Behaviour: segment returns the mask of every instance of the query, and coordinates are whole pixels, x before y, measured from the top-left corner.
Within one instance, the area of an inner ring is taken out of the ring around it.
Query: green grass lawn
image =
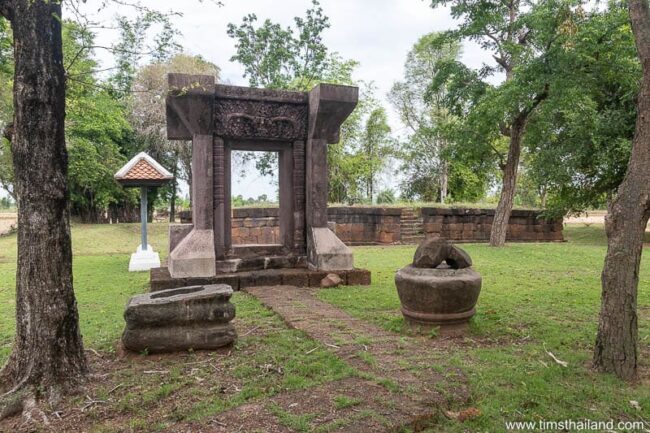
[[[639,302],[642,379],[638,385],[629,386],[608,375],[594,373],[589,367],[596,333],[600,300],[600,275],[606,250],[606,242],[603,226],[570,226],[564,231],[568,242],[540,244],[508,244],[505,248],[495,249],[483,244],[470,244],[462,246],[471,254],[475,269],[483,275],[483,285],[476,314],[471,323],[471,334],[463,344],[445,353],[440,364],[460,367],[469,377],[473,405],[479,408],[484,415],[463,424],[449,423],[443,431],[498,431],[503,429],[503,420],[624,419],[650,419],[650,349],[650,256],[647,252],[642,259],[639,292]],[[409,263],[415,250],[414,246],[362,247],[355,249],[356,265],[372,270],[373,284],[368,288],[340,288],[320,292],[321,298],[344,309],[353,315],[375,323],[387,329],[402,333],[404,322],[398,310],[400,306],[393,280],[396,269]],[[556,364],[546,351],[569,363],[566,368]],[[630,404],[630,400],[638,401],[642,409],[638,411]]]
[[[469,405],[480,409],[482,416],[462,423],[442,418],[435,431],[456,432],[503,431],[504,420],[623,419],[629,420],[650,419],[649,357],[650,319],[650,257],[646,253],[641,266],[639,301],[642,379],[638,385],[627,385],[608,375],[594,373],[589,367],[600,305],[600,277],[606,245],[602,226],[570,227],[564,232],[569,242],[542,244],[509,244],[505,248],[495,249],[483,244],[463,245],[472,256],[475,267],[483,276],[483,287],[470,335],[464,339],[444,346],[439,358],[441,372],[451,367],[459,367],[469,379],[471,398]],[[172,392],[180,396],[179,419],[198,419],[255,398],[267,396],[290,389],[297,389],[354,374],[343,362],[325,350],[317,350],[318,356],[304,356],[315,344],[299,331],[287,329],[277,317],[263,308],[256,299],[238,292],[233,298],[237,308],[237,326],[241,337],[229,361],[237,381],[238,393],[218,394],[203,386],[187,386],[193,379],[174,367],[176,361],[168,360],[153,368],[170,368],[172,378],[162,385],[154,378],[145,378],[152,387],[140,383],[143,379],[128,369],[118,373],[118,381],[125,385],[113,394],[118,395],[131,427],[146,423],[144,413]],[[123,329],[123,309],[129,297],[147,290],[148,273],[127,273],[129,257],[138,242],[139,225],[74,225],[73,230],[75,292],[78,299],[82,332],[86,346],[102,353],[113,351]],[[355,247],[356,265],[372,270],[373,284],[369,287],[346,287],[321,291],[318,296],[356,316],[392,331],[405,333],[393,280],[395,270],[411,261],[415,246]],[[4,362],[10,351],[15,327],[14,308],[16,236],[0,237],[0,363]],[[152,224],[149,242],[165,257],[167,248],[167,224]],[[259,377],[259,364],[269,363],[269,358],[276,365],[284,365],[285,374]],[[262,323],[272,332],[241,335]],[[569,363],[567,368],[556,364],[546,351]],[[140,386],[147,391],[131,392],[127,388]],[[641,411],[630,405],[630,400],[638,401]],[[115,426],[102,424],[105,432]]]

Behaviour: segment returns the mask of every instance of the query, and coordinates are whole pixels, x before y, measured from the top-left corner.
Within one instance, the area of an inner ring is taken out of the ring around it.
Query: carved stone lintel
[[[220,137],[234,139],[257,139],[291,141],[305,139],[307,131],[308,108],[306,104],[299,104],[268,101],[217,98],[215,102],[214,119],[214,133]]]

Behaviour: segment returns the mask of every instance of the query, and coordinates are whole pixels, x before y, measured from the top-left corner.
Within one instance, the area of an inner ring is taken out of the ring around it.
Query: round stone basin
[[[471,268],[455,269],[442,267],[436,268],[417,268],[409,265],[396,272],[395,281],[402,308],[402,313],[409,324],[426,325],[452,325],[467,322],[475,313],[475,307],[481,288],[481,276]]]

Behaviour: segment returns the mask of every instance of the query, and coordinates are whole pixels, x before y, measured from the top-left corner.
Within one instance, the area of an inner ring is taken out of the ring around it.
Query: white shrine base
[[[142,245],[140,245],[135,253],[131,255],[129,266],[129,271],[132,272],[144,271],[148,271],[152,268],[160,267],[160,261],[159,254],[153,251],[152,247],[148,244],[146,250],[142,250]]]

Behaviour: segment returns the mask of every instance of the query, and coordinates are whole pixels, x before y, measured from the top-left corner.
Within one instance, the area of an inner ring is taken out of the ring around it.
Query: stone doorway
[[[272,237],[273,241],[269,241],[269,237],[265,235],[253,237],[262,238],[262,241],[233,242],[232,232],[238,228],[233,226],[233,212],[231,207],[224,209],[224,226],[231,229],[225,244],[226,256],[234,258],[290,254],[305,255],[302,232],[296,233],[295,226],[303,226],[302,221],[296,221],[296,217],[302,219],[302,215],[293,214],[296,207],[294,196],[295,192],[293,174],[296,165],[294,155],[294,143],[287,141],[272,141],[260,143],[240,140],[224,140],[224,146],[226,163],[224,177],[226,181],[225,197],[232,197],[232,158],[233,152],[243,151],[248,152],[271,152],[276,153],[278,186],[278,228]],[[252,208],[250,214],[243,219],[242,230],[263,230],[259,219]],[[268,230],[274,229],[268,226]]]
[[[348,271],[354,269],[352,252],[328,227],[327,214],[328,178],[327,145],[339,141],[340,126],[358,103],[358,88],[320,83],[309,92],[298,92],[240,87],[215,84],[214,77],[170,74],[167,102],[167,131],[169,140],[192,140],[192,225],[184,227],[170,227],[170,252],[168,260],[169,274],[174,279],[211,277],[234,272],[283,268],[297,268],[321,271]],[[238,150],[278,152],[280,197],[279,222],[279,243],[271,245],[232,245],[231,153]]]

